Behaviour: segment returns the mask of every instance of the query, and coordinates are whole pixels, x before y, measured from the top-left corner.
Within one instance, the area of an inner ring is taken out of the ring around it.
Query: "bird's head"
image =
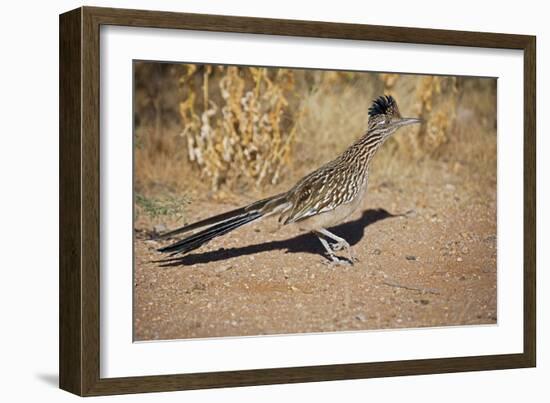
[[[408,125],[422,122],[421,119],[415,118],[406,118],[402,117],[396,102],[392,96],[387,95],[385,96],[381,96],[374,100],[372,106],[368,109],[369,119],[369,131],[373,131],[381,133],[385,137],[386,137],[392,134],[399,128]]]

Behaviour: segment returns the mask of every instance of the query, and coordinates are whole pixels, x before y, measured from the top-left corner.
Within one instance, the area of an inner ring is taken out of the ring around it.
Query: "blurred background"
[[[134,62],[135,185],[137,218],[153,224],[167,222],[176,217],[183,217],[186,204],[203,197],[216,200],[230,200],[236,195],[254,198],[286,189],[301,177],[336,156],[363,134],[367,127],[368,109],[373,99],[383,93],[395,96],[403,116],[421,117],[426,123],[393,136],[380,150],[371,167],[371,185],[409,179],[430,181],[436,171],[442,170],[457,174],[467,187],[496,190],[496,79],[440,76],[208,65]]]

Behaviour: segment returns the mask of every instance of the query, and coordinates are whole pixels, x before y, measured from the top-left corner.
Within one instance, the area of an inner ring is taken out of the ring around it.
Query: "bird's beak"
[[[424,123],[422,119],[414,118],[402,118],[397,122],[397,126],[400,127],[412,124],[420,123]]]

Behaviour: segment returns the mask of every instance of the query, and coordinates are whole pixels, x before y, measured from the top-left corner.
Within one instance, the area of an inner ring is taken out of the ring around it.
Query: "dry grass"
[[[292,70],[282,69],[269,70],[265,68],[222,66],[215,67],[207,66],[200,71],[193,65],[189,65],[181,81],[185,94],[179,105],[182,127],[181,136],[186,139],[189,160],[197,165],[203,176],[209,178],[212,190],[217,191],[222,184],[233,187],[243,182],[259,186],[265,183],[277,184],[282,166],[288,165],[291,144],[296,132],[295,124],[299,121],[300,110],[290,110],[288,98],[294,89],[294,78]],[[197,88],[193,84],[198,82],[203,98],[198,100]]]
[[[454,77],[301,70],[269,68],[146,63],[135,64],[135,143],[136,190],[145,197],[156,197],[160,194],[185,194],[189,197],[207,192],[213,197],[227,200],[233,192],[260,195],[284,188],[342,151],[365,131],[368,118],[367,111],[373,98],[381,94],[391,94],[397,99],[403,116],[421,116],[426,123],[400,132],[387,142],[374,160],[373,170],[380,180],[390,176],[395,179],[415,176],[422,180],[429,180],[433,166],[425,161],[442,163],[449,171],[457,173],[472,186],[485,186],[496,179],[496,80]]]

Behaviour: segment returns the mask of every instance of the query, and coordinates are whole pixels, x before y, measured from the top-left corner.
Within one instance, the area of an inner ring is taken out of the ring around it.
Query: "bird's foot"
[[[331,247],[333,251],[339,251],[343,249],[349,249],[350,247],[349,243],[348,243],[345,241],[341,241],[336,243],[331,244]]]
[[[339,251],[344,249],[346,250],[348,254],[348,258],[349,262],[353,265],[354,262],[358,262],[359,260],[356,256],[353,250],[347,241],[341,241],[331,245],[331,249],[334,251]]]
[[[341,258],[339,257],[334,254],[330,253],[330,254],[325,255],[325,257],[321,263],[327,266],[347,266],[354,265],[352,264],[354,263],[346,258]]]
[[[328,258],[331,260],[325,260],[324,263],[330,266],[353,266],[356,259],[352,259],[351,257],[345,258],[336,256],[335,254],[328,254]]]

